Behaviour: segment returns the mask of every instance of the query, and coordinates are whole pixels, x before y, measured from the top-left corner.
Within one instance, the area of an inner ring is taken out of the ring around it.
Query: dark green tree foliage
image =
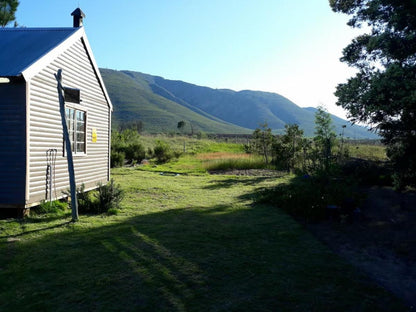
[[[395,166],[397,182],[401,185],[410,184],[415,184],[416,160],[416,0],[330,0],[330,5],[334,11],[348,14],[352,16],[348,24],[353,27],[359,27],[365,23],[371,28],[371,32],[355,38],[344,50],[341,60],[349,65],[358,69],[356,76],[351,78],[345,83],[338,85],[336,93],[338,100],[337,104],[349,111],[349,116],[353,121],[365,122],[377,129],[388,149],[388,155]]]
[[[156,158],[157,163],[161,164],[164,163],[168,162],[175,156],[173,151],[168,143],[162,140],[157,140],[154,149],[153,153],[155,158]]]
[[[138,132],[134,129],[126,129],[121,132],[115,131],[112,132],[111,145],[111,167],[119,167],[123,165],[125,160],[130,163],[134,163],[141,162],[145,157],[145,151],[144,147],[140,141],[140,136]]]
[[[117,125],[117,129],[120,131],[125,131],[123,130],[131,129],[135,130],[139,133],[143,132],[144,126],[143,122],[140,120],[134,120],[130,121],[127,121]]]
[[[177,128],[182,132],[184,130],[186,123],[186,122],[182,120],[183,121],[178,122]]]
[[[319,107],[315,114],[315,134],[314,141],[318,156],[320,157],[320,164],[323,165],[323,169],[327,170],[330,164],[330,159],[332,155],[332,149],[335,144],[336,135],[330,114],[321,107]]]
[[[186,123],[186,122],[182,120],[183,121],[178,122],[177,127],[182,133],[183,133]],[[186,150],[186,140],[184,140],[183,145],[183,151],[185,154]]]
[[[9,23],[13,21],[15,21],[15,13],[19,4],[19,0],[4,0],[0,1],[0,24],[3,28]],[[15,25],[17,25],[16,22]]]

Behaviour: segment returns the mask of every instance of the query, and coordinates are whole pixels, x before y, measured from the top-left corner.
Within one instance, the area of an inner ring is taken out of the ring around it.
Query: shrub
[[[123,148],[123,151],[127,160],[130,162],[138,162],[140,163],[144,158],[145,160],[145,150],[142,144],[137,142],[136,143],[132,143],[128,145]]]
[[[262,200],[272,203],[284,210],[296,218],[306,222],[312,222],[322,220],[327,217],[327,209],[328,205],[338,206],[338,213],[351,217],[353,210],[360,199],[359,194],[354,191],[354,184],[349,181],[335,178],[324,175],[320,175],[312,176],[305,175],[293,178],[289,183],[280,184],[270,191],[264,192]]]
[[[343,164],[341,168],[344,176],[347,176],[354,180],[358,183],[362,185],[374,185],[387,186],[392,185],[392,181],[394,177],[392,170],[386,162],[365,160],[359,159],[350,159]]]
[[[37,213],[41,214],[52,213],[59,213],[64,211],[68,209],[68,204],[65,202],[57,200],[50,202],[42,201],[40,205],[35,208],[34,207],[34,212]]]
[[[110,208],[107,212],[108,215],[118,215],[119,211],[117,208]]]
[[[115,131],[112,132],[111,145],[111,167],[120,167],[124,165],[125,160],[130,163],[137,163],[145,158],[145,150],[144,146],[140,142],[141,138],[137,130],[131,129],[126,129],[121,132]]]
[[[280,184],[271,191],[267,193],[264,199],[271,202],[280,208],[284,210],[293,216],[301,219],[305,221],[314,221],[323,219],[325,215],[325,207],[322,196],[322,192],[319,187],[312,178],[308,176],[296,177],[289,183]]]
[[[119,185],[115,184],[113,178],[110,182],[104,185],[100,183],[97,191],[95,194],[95,198],[97,199],[96,210],[95,212],[98,213],[108,212],[117,208],[118,208],[121,201],[123,197],[123,192]]]
[[[90,213],[93,209],[94,211],[94,203],[92,199],[91,200],[90,192],[86,192],[85,189],[85,185],[83,184],[76,188],[77,203],[79,213]],[[71,197],[71,193],[69,188],[66,192],[62,192],[69,197]],[[72,210],[72,206],[70,201],[69,205]]]
[[[77,191],[78,212],[86,214],[100,214],[112,210],[113,214],[115,214],[113,209],[117,209],[123,197],[123,192],[119,185],[115,185],[113,179],[109,183],[105,184],[99,183],[97,190],[86,192],[84,184],[77,188],[76,193]],[[70,191],[65,192],[65,194],[70,196]]]
[[[154,150],[153,152],[152,148],[148,147],[147,152],[147,156],[148,158],[152,158],[154,155]]]
[[[174,153],[170,147],[166,142],[161,140],[157,140],[153,152],[155,158],[158,163],[165,163],[169,161],[174,157]]]
[[[112,168],[121,167],[124,165],[125,159],[125,155],[123,152],[112,150],[111,153],[111,166]]]

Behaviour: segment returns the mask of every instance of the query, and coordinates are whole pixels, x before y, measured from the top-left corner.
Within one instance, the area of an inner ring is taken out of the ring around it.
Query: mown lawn
[[[69,223],[70,215],[32,217],[22,221],[0,220],[0,311],[407,311],[400,301],[370,281],[332,253],[283,212],[273,207],[254,204],[257,190],[280,182],[285,179],[253,177],[194,175],[179,175],[124,168],[113,170],[113,176],[126,192],[120,213],[114,216],[82,216],[77,224]]]

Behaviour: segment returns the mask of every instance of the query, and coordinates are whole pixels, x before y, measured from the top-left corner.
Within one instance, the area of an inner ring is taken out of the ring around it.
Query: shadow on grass
[[[274,180],[277,178],[275,177],[253,177],[251,178],[244,179],[238,178],[233,178],[217,180],[213,180],[211,184],[206,187],[203,188],[207,189],[218,189],[234,187],[239,184],[246,185],[255,185],[265,181]]]
[[[72,223],[73,223],[72,219],[71,221],[66,221],[62,223],[57,224],[52,226],[48,226],[46,227],[33,230],[24,230],[25,225],[21,226],[23,228],[23,232],[19,233],[6,235],[0,236],[0,239],[6,238],[13,238],[20,237],[36,233],[39,233],[44,232],[49,230],[58,228],[66,226]]]
[[[259,206],[236,210],[220,205],[209,208],[197,207],[171,210],[133,217],[122,222],[94,228],[79,223],[65,231],[53,232],[28,240],[23,240],[11,245],[1,246],[0,261],[0,311],[80,311],[120,310],[125,311],[376,311],[399,311],[404,308],[397,300],[381,289],[369,283],[306,232],[288,216],[268,206]]]

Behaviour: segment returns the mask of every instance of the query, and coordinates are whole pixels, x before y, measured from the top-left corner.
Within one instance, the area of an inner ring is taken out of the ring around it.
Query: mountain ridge
[[[313,136],[315,115],[313,108],[302,108],[280,94],[270,92],[246,90],[236,91],[228,89],[216,89],[196,85],[178,80],[169,80],[162,77],[128,70],[122,70],[100,69],[103,78],[114,107],[114,123],[123,123],[130,120],[139,119],[144,123],[146,132],[156,132],[177,131],[177,123],[182,120],[192,124],[192,129],[209,133],[235,134],[250,133],[261,124],[266,123],[276,133],[283,133],[285,124],[297,123],[304,131],[306,136]],[[342,131],[346,137],[358,139],[377,139],[377,135],[360,126],[355,125],[332,114],[331,116],[338,134]],[[343,130],[342,125],[347,125]]]

